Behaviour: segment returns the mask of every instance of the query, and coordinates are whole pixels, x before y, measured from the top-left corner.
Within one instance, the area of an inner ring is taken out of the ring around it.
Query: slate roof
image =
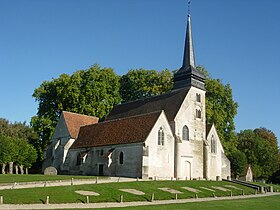
[[[156,96],[140,100],[133,101],[131,102],[118,105],[113,108],[110,113],[107,117],[106,120],[120,119],[121,118],[133,116],[143,114],[159,111],[164,110],[165,113],[168,120],[169,121],[173,121],[186,96],[189,91],[190,88],[182,88],[182,89],[170,92],[171,93]]]
[[[85,115],[75,113],[64,111],[62,113],[65,120],[65,122],[71,137],[72,138],[76,139],[78,136],[79,130],[81,126],[98,123],[99,118]]]
[[[123,144],[143,142],[145,141],[153,127],[160,115],[162,111],[158,111],[160,112],[155,112],[147,114],[126,118],[119,119],[115,120],[102,122],[97,124],[90,125],[81,127],[78,137],[71,147],[71,149],[82,148],[86,148],[99,146],[119,144]]]
[[[214,124],[206,124],[206,137],[207,139],[208,135]]]

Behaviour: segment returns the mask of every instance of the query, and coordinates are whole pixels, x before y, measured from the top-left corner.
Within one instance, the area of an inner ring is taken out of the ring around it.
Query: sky
[[[128,70],[139,68],[161,70],[165,69],[174,70],[181,67],[182,62],[188,7],[188,0],[24,0],[0,0],[0,116],[12,122],[17,121],[29,123],[32,116],[36,115],[38,104],[32,96],[34,90],[44,81],[48,81],[64,73],[71,74],[77,70],[86,69],[96,63],[104,67],[112,67],[118,75],[124,75]],[[235,119],[236,131],[265,127],[275,133],[280,141],[280,84],[279,80],[280,72],[280,29],[279,25],[280,15],[280,0],[191,0],[191,16],[196,65],[202,65],[206,68],[213,78],[220,78],[224,84],[229,83],[233,91],[234,100],[239,104],[238,113]]]

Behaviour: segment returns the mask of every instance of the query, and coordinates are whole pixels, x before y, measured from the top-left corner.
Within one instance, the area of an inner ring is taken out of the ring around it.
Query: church
[[[188,15],[183,61],[182,67],[174,75],[174,87],[170,93],[165,94],[121,104],[115,106],[103,122],[99,122],[99,118],[64,111],[60,116],[49,146],[46,151],[43,169],[49,166],[55,167],[60,174],[91,175],[141,178],[146,179],[168,179],[173,178],[186,180],[193,179],[200,179],[217,180],[230,178],[230,162],[224,153],[223,147],[214,125],[208,125],[206,121],[205,96],[205,76],[197,70],[195,64],[190,15]]]

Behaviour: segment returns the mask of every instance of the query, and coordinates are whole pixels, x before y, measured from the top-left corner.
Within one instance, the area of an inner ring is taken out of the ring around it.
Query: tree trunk
[[[23,165],[21,165],[19,166],[20,172],[20,174],[24,174],[24,170]]]
[[[26,174],[28,174],[28,168],[25,168]]]
[[[6,163],[2,163],[2,174],[5,174]]]
[[[9,162],[9,169],[8,173],[11,174],[13,174],[13,162]]]
[[[15,174],[18,174],[18,165],[15,165]]]

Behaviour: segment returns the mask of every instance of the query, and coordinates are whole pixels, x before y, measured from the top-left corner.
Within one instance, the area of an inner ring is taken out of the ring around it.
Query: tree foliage
[[[37,158],[37,153],[35,149],[32,145],[28,143],[27,139],[25,139],[3,135],[1,133],[0,138],[0,163],[2,166],[2,173],[5,173],[5,169],[7,164],[9,164],[9,172],[7,172],[11,174],[13,173],[14,165],[23,167],[30,168]]]
[[[227,154],[234,151],[236,147],[236,140],[234,119],[237,113],[238,103],[233,100],[232,90],[229,84],[224,85],[220,79],[213,79],[209,74],[205,68],[199,65],[198,69],[203,72],[206,77],[205,85],[206,91],[206,120],[208,124],[214,123],[220,138]]]
[[[247,160],[246,155],[242,152],[240,150],[236,149],[230,153],[228,157],[231,163],[231,169],[233,177],[237,178],[241,176],[245,175],[245,171],[247,167]]]
[[[120,102],[119,87],[119,79],[118,77],[111,68],[102,68],[98,65],[94,65],[90,69],[77,71],[71,75],[63,74],[56,78],[49,81],[44,81],[39,87],[35,89],[33,96],[39,105],[37,115],[32,118],[31,123],[33,127],[40,137],[38,144],[40,145],[41,151],[46,148],[57,121],[62,111],[68,111],[104,118],[114,106]],[[41,159],[43,158],[41,154]]]
[[[238,149],[246,154],[248,164],[252,165],[253,172],[255,177],[261,177],[266,179],[270,176],[279,168],[278,163],[278,158],[279,154],[277,145],[276,147],[271,145],[271,140],[266,137],[271,135],[268,134],[272,132],[262,128],[259,129],[251,130],[247,130],[241,131],[238,135]]]
[[[158,95],[170,92],[173,86],[172,73],[168,70],[159,71],[153,70],[135,69],[137,70],[131,70],[126,74],[121,77],[120,82],[120,94],[123,102],[126,102]]]

